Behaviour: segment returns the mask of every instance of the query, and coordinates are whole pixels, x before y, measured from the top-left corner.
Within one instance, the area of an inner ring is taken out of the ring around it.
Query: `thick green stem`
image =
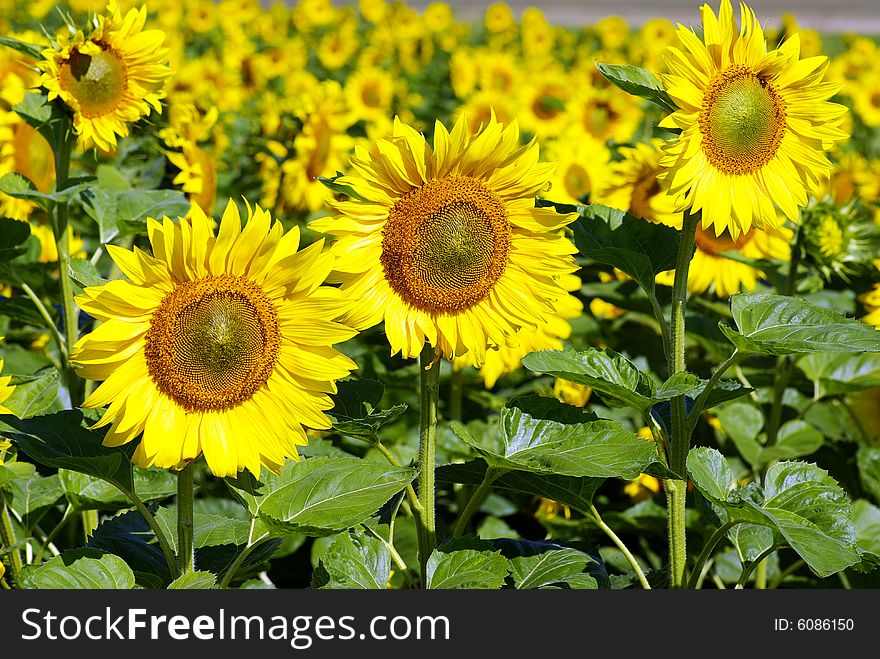
[[[436,431],[438,416],[439,382],[440,362],[435,357],[435,350],[426,343],[419,358],[420,402],[420,438],[419,457],[420,467],[418,496],[422,509],[419,519],[419,553],[421,582],[423,589],[427,584],[427,562],[436,545],[435,474]]]
[[[97,510],[86,510],[81,512],[81,516],[84,540],[87,543],[99,524],[99,514]]]
[[[622,541],[610,527],[604,522],[595,506],[591,504],[591,511],[593,520],[599,527],[612,541],[622,553],[632,568],[638,579],[640,584],[643,589],[651,589],[646,577],[637,560]]]
[[[694,566],[687,584],[687,589],[695,589],[698,582],[704,566],[708,560],[716,546],[726,535],[729,529],[740,522],[728,522],[715,531],[706,543]]]
[[[763,559],[757,566],[755,573],[755,588],[760,590],[767,589],[767,560]]]
[[[685,580],[686,564],[686,460],[690,445],[690,434],[687,429],[687,418],[684,395],[671,400],[672,428],[668,462],[671,470],[685,479],[685,480],[666,480],[669,532],[669,555],[670,585],[674,588],[683,588]],[[668,366],[670,376],[686,371],[685,354],[685,315],[688,290],[687,286],[690,263],[693,256],[696,231],[701,215],[685,212],[683,222],[673,288],[671,323],[671,338],[672,350]]]
[[[464,534],[473,515],[480,507],[490,492],[492,483],[506,471],[489,467],[486,472],[482,481],[478,488],[473,492],[459,518],[453,532],[453,538],[457,538]]]
[[[193,479],[194,467],[194,462],[190,461],[183,469],[178,472],[177,526],[178,530],[178,551],[177,562],[179,575],[184,575],[194,571],[194,544],[193,521],[194,487]]]
[[[59,277],[65,339],[65,345],[62,349],[64,381],[70,397],[71,406],[75,408],[82,405],[84,398],[84,382],[77,374],[67,359],[78,339],[78,314],[69,273],[69,267],[71,258],[68,225],[68,201],[62,200],[55,203],[52,210],[52,227],[58,255]],[[63,190],[69,177],[71,154],[75,141],[69,121],[65,130],[60,129],[54,159],[56,179],[56,190]]]
[[[13,585],[17,584],[19,575],[22,568],[22,561],[20,552],[17,548],[11,549],[16,545],[16,540],[11,516],[4,497],[0,492],[0,541],[2,541],[3,546],[9,548],[10,562],[9,560],[10,572],[10,580]]]

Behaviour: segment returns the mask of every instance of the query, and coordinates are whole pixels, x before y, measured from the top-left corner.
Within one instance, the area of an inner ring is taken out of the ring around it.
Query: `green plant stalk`
[[[69,361],[69,355],[78,339],[78,315],[69,274],[70,259],[71,261],[68,227],[68,201],[54,202],[51,215],[53,233],[58,255],[59,277],[66,349],[62,349],[63,363],[63,376],[70,398],[71,407],[76,408],[82,405],[84,398],[84,382],[77,374]],[[66,126],[58,126],[59,137],[54,155],[54,161],[56,177],[56,190],[63,190],[69,177],[71,154],[75,141],[70,120],[65,119]]]
[[[269,539],[270,535],[267,533],[254,540],[249,540],[248,545],[238,554],[233,562],[225,572],[218,586],[221,589],[226,589],[248,556],[259,546]],[[252,520],[251,527],[251,534],[253,531],[254,520]]]
[[[682,588],[685,582],[686,562],[686,460],[690,445],[690,434],[687,430],[687,419],[684,396],[679,396],[671,400],[672,422],[672,434],[669,450],[669,466],[672,471],[683,476],[684,480],[666,479],[669,539],[670,586],[674,588]],[[683,221],[673,289],[671,320],[671,334],[672,352],[668,370],[670,376],[686,371],[685,354],[685,316],[689,268],[693,254],[696,231],[701,215],[685,212]]]
[[[33,303],[40,315],[46,323],[54,340],[58,346],[59,352],[62,356],[63,363],[66,363],[67,355],[67,350],[66,343],[59,331],[47,309],[40,298],[27,283],[21,281],[20,287]]]
[[[412,588],[414,584],[413,578],[407,565],[396,549],[391,541],[386,539],[373,529],[366,525],[362,525],[363,530],[369,535],[381,541],[389,553],[392,560],[400,571],[408,587]]]
[[[48,533],[41,545],[36,555],[33,560],[33,564],[39,564],[46,550],[65,524],[69,521],[73,514],[74,510],[73,506],[68,504],[59,523]]]
[[[717,545],[725,536],[730,528],[739,523],[735,521],[726,523],[716,530],[706,543],[694,566],[687,584],[687,589],[695,589],[702,573],[703,567],[708,560]]]
[[[423,588],[427,586],[427,566],[428,560],[436,545],[435,472],[436,432],[438,416],[439,382],[440,362],[436,358],[434,348],[426,343],[419,357],[420,405],[419,460],[420,466],[418,496],[422,510],[418,518],[419,532],[419,553],[421,584]]]
[[[11,516],[4,496],[0,492],[0,526],[0,540],[5,547],[14,547],[16,540]],[[18,549],[10,549],[10,581],[13,585],[18,583],[18,579],[22,568],[22,562],[21,555]]]
[[[641,567],[634,556],[613,530],[604,522],[595,506],[591,504],[591,516],[593,520],[597,525],[612,541],[622,553],[632,568],[639,582],[643,589],[651,590],[651,588]]]
[[[761,561],[757,566],[755,573],[755,588],[760,590],[767,589],[767,563],[766,559]]]
[[[779,546],[772,546],[760,554],[755,560],[748,563],[743,569],[739,579],[734,589],[743,589],[748,580],[749,577],[756,567],[763,562],[772,553],[780,548]]]
[[[190,461],[177,475],[177,488],[178,494],[177,503],[178,554],[177,559],[178,571],[181,576],[194,571],[194,543],[193,520],[194,486],[193,480],[194,466],[194,461]]]
[[[502,469],[496,469],[488,467],[483,479],[479,486],[471,495],[467,503],[458,520],[453,532],[453,538],[457,538],[464,534],[473,515],[480,507],[490,492],[492,483],[506,471]]]

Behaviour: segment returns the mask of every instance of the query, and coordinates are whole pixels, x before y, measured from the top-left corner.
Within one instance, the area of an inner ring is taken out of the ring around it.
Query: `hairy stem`
[[[427,565],[429,557],[436,546],[435,469],[436,435],[438,412],[440,362],[436,357],[433,347],[426,343],[419,357],[420,403],[419,461],[420,465],[418,497],[422,508],[419,518],[419,553],[421,584],[423,588],[427,586]]]
[[[686,460],[690,445],[690,433],[687,429],[687,419],[684,395],[671,400],[672,424],[672,435],[669,450],[670,454],[668,462],[671,470],[685,479],[675,480],[670,479],[666,481],[669,530],[669,562],[671,587],[680,588],[684,587],[686,567]],[[685,371],[685,317],[689,268],[693,253],[697,228],[701,215],[685,212],[683,222],[673,288],[671,323],[671,337],[672,351],[668,369],[671,376]]]
[[[178,494],[177,507],[178,551],[177,562],[179,575],[183,575],[194,571],[194,544],[193,521],[194,487],[193,478],[194,462],[190,461],[177,475]]]

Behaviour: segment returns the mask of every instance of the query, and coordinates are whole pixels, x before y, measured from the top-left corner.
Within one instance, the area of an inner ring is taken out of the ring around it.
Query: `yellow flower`
[[[629,34],[629,27],[627,21],[620,16],[609,16],[600,20],[594,25],[597,32],[603,48],[611,50],[618,49],[623,46]]]
[[[702,6],[703,42],[689,29],[681,25],[677,32],[684,49],[668,48],[666,60],[670,73],[662,76],[667,91],[680,109],[662,121],[661,127],[681,129],[681,136],[667,144],[661,165],[678,210],[702,211],[702,228],[713,227],[717,236],[727,231],[734,240],[751,229],[780,226],[774,202],[791,221],[798,221],[798,206],[805,206],[809,194],[816,191],[820,180],[828,178],[832,166],[823,152],[848,135],[838,128],[846,107],[826,101],[839,89],[838,85],[821,81],[829,64],[826,56],[799,60],[799,38],[794,34],[777,49],[768,51],[761,26],[751,8],[741,4],[741,28],[737,34],[730,0],[722,0],[718,18],[706,4]]]
[[[388,116],[393,102],[396,84],[392,73],[373,67],[359,69],[346,78],[344,92],[346,100],[351,112],[352,123],[362,119],[368,122],[384,120]]]
[[[5,375],[0,377],[0,414],[12,414],[11,410],[2,405],[11,396],[14,391],[15,387],[10,385],[12,377],[13,376]],[[10,443],[0,439],[0,451],[4,451],[10,447]],[[4,359],[0,358],[0,371],[2,371],[4,363]],[[0,464],[2,464],[2,459],[0,459]]]
[[[584,407],[591,397],[592,389],[585,385],[558,378],[554,380],[554,395],[562,401],[570,405],[578,407]]]
[[[323,411],[333,406],[328,394],[336,392],[335,380],[348,376],[355,364],[331,346],[356,335],[349,325],[336,321],[350,306],[338,289],[321,285],[332,266],[332,256],[322,252],[322,240],[298,252],[299,229],[286,232],[265,210],[248,208],[248,221],[243,229],[237,208],[230,200],[215,236],[211,220],[195,207],[187,219],[147,222],[153,256],[135,248],[131,251],[109,245],[109,253],[128,279],[86,288],[76,300],[83,311],[105,322],[75,345],[70,358],[84,378],[104,381],[84,402],[86,408],[108,407],[96,427],[110,426],[103,443],[108,446],[124,445],[143,433],[132,460],[139,465],[178,469],[203,453],[213,474],[232,477],[244,468],[259,476],[261,464],[276,472],[288,457],[298,459],[297,446],[307,444],[306,428],[325,429],[331,426]]]
[[[44,50],[41,82],[49,91],[49,100],[60,97],[74,112],[74,127],[84,147],[96,146],[106,152],[115,149],[117,136],[128,136],[128,124],[148,115],[151,109],[161,113],[160,99],[164,96],[164,82],[172,73],[165,63],[166,51],[162,46],[165,34],[159,30],[143,30],[147,15],[146,8],[131,9],[124,17],[116,0],[109,0],[108,15],[97,16],[96,27],[87,38],[79,31],[72,39],[62,38],[57,47]]]
[[[596,201],[597,193],[607,187],[611,156],[610,152],[603,142],[579,131],[569,131],[557,139],[547,143],[548,157],[558,163],[551,179],[549,189],[540,195],[556,202],[573,204],[582,201],[582,197],[589,196],[591,201]]]
[[[873,289],[861,294],[859,300],[865,308],[866,313],[862,318],[863,321],[880,329],[880,284],[874,284]]]
[[[563,340],[570,338],[572,328],[567,319],[575,318],[581,314],[583,306],[579,299],[573,295],[566,295],[557,302],[556,314],[544,325],[537,328],[525,327],[518,331],[512,345],[500,347],[496,350],[487,350],[484,362],[480,368],[479,373],[487,389],[492,389],[500,378],[521,368],[523,357],[532,352],[544,350],[563,349]],[[453,360],[453,368],[458,369],[474,365],[471,352]],[[571,291],[579,289],[581,285],[580,277],[569,275],[565,280],[564,288]]]
[[[659,493],[661,484],[658,478],[645,474],[640,474],[638,478],[627,482],[623,489],[625,494],[635,501],[640,501],[649,498],[653,495]]]
[[[496,34],[510,31],[516,26],[516,22],[512,12],[510,6],[503,2],[496,2],[489,6],[486,10],[484,19],[487,31]]]
[[[471,351],[474,365],[483,364],[487,349],[507,345],[519,328],[543,326],[554,314],[558,300],[567,294],[563,278],[576,270],[573,244],[559,231],[575,218],[535,206],[535,193],[545,186],[553,165],[539,164],[536,142],[521,148],[517,124],[504,126],[492,117],[476,135],[461,118],[450,133],[440,121],[435,124],[433,150],[417,131],[395,120],[393,136],[378,141],[372,151],[359,147],[351,159],[352,174],[337,180],[352,189],[355,199],[332,203],[339,216],[312,221],[312,228],[338,237],[332,249],[338,257],[333,278],[355,302],[348,320],[359,329],[385,322],[385,331],[393,352],[409,358],[418,356],[426,343],[435,347],[440,356],[451,359]]]
[[[861,78],[858,85],[854,86],[850,92],[853,99],[854,108],[865,124],[873,127],[880,126],[880,72],[875,70]]]

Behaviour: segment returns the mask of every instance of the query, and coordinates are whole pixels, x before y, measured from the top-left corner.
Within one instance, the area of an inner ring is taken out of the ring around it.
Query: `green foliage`
[[[322,557],[318,568],[313,574],[312,587],[342,589],[384,589],[390,577],[392,567],[390,554],[384,543],[361,532],[350,532],[337,534],[326,553]]]
[[[484,551],[473,549],[464,549],[448,551],[442,547],[435,550],[428,559],[427,573],[428,577],[427,587],[431,589],[496,589],[501,588],[510,570],[510,562],[498,551]]]
[[[858,321],[846,318],[835,312],[816,306],[798,298],[769,294],[736,294],[731,297],[731,311],[738,330],[734,330],[722,322],[718,327],[741,352],[763,355],[782,355],[796,353],[861,352],[880,352],[880,331]]]
[[[133,572],[123,560],[115,555],[94,550],[78,550],[63,553],[38,566],[26,566],[21,576],[22,587],[29,589],[130,589],[134,587],[135,579]]]
[[[688,455],[688,470],[698,491],[722,511],[731,522],[754,524],[769,527],[774,533],[775,546],[789,546],[797,552],[817,575],[824,577],[856,564],[860,559],[852,517],[852,504],[837,482],[824,470],[814,465],[796,461],[787,461],[774,464],[767,472],[762,489],[753,483],[739,488],[732,487],[732,472],[725,458],[715,449],[695,448]]]
[[[470,435],[465,426],[458,424],[453,425],[455,432],[492,466],[498,469],[524,471],[543,474],[599,478],[618,476],[633,478],[643,471],[656,457],[655,447],[614,422],[594,420],[592,415],[549,398],[528,397],[512,401],[501,410],[500,433],[496,436],[484,437],[482,442]]]
[[[610,83],[628,93],[645,99],[657,105],[668,112],[673,112],[678,109],[676,105],[666,92],[657,77],[648,70],[632,65],[615,65],[596,62],[596,67]]]
[[[234,492],[247,507],[251,514],[263,521],[274,534],[302,533],[319,536],[335,533],[352,527],[364,521],[413,480],[416,474],[414,469],[369,462],[350,457],[317,457],[288,463],[277,476],[264,471],[259,482],[247,473],[227,481]]]

